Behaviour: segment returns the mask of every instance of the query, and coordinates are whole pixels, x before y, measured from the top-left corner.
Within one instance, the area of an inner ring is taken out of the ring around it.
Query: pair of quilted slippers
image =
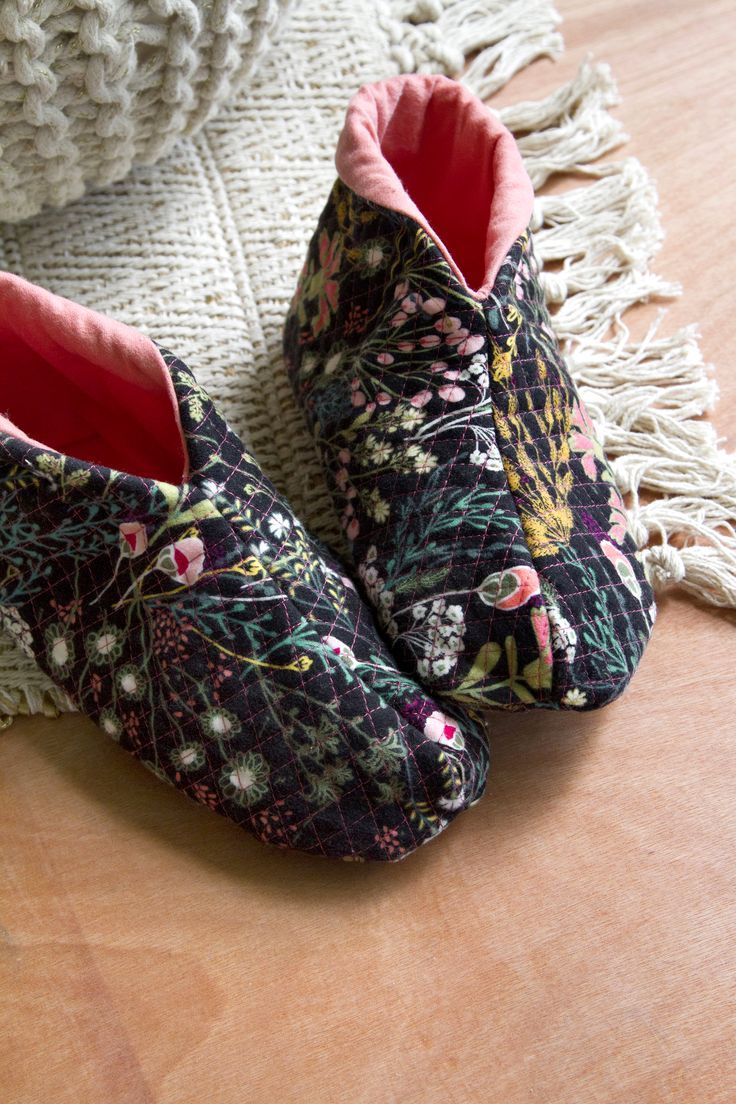
[[[273,844],[336,857],[398,860],[434,836],[484,791],[489,755],[480,716],[487,707],[593,708],[614,699],[632,675],[652,626],[653,603],[608,466],[561,358],[540,291],[528,227],[533,196],[513,139],[490,112],[460,85],[440,77],[413,76],[366,87],[352,100],[337,153],[338,180],[319,221],[287,320],[284,347],[291,380],[319,448],[349,550],[345,564],[308,534],[182,363],[137,332],[8,275],[0,275],[0,470],[3,523],[0,541],[0,623],[85,713],[162,779]]]

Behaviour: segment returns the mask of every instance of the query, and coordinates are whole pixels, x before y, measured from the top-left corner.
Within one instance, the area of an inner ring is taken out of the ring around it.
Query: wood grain
[[[734,919],[734,621],[678,599],[664,599],[652,645],[627,696],[597,716],[501,716],[495,724],[493,777],[487,797],[438,841],[397,868],[336,864],[270,851],[164,788],[81,718],[19,721],[1,735],[0,830],[3,846],[0,948],[0,1083],[6,1104],[211,1104],[453,1102],[460,1104],[731,1104],[736,1099]],[[706,355],[718,364],[722,398],[714,419],[724,434],[734,423],[736,388],[731,353],[736,255],[734,227],[733,1],[711,0],[695,5],[669,0],[561,0],[567,51],[561,63],[541,62],[515,80],[502,99],[543,94],[572,74],[588,51],[612,64],[624,99],[619,112],[632,137],[626,152],[640,156],[658,181],[667,238],[659,270],[685,287],[671,324],[700,321]]]

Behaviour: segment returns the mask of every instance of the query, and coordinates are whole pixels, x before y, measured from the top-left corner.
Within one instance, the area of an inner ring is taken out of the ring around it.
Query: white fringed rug
[[[313,446],[291,396],[280,360],[281,327],[310,236],[334,176],[333,151],[348,99],[360,84],[417,68],[460,76],[484,99],[494,95],[519,68],[562,49],[557,16],[549,0],[378,0],[302,0],[249,90],[197,137],[183,141],[165,161],[60,212],[48,213],[27,224],[0,226],[0,266],[142,329],[188,361],[302,518],[328,540],[336,533]],[[500,113],[517,135],[536,188],[558,172],[580,172],[580,186],[536,200],[534,225],[539,255],[547,267],[545,287],[570,363],[614,465],[620,487],[630,495],[633,530],[645,553],[655,586],[678,584],[706,602],[736,607],[736,463],[719,448],[713,427],[700,417],[714,398],[715,386],[705,369],[692,328],[668,334],[665,324],[632,343],[622,317],[633,304],[678,293],[648,268],[661,236],[654,188],[637,160],[593,163],[625,140],[609,109],[616,95],[607,67],[586,65],[575,79],[542,101],[519,104]],[[0,640],[0,714],[68,709],[70,704],[10,641]]]

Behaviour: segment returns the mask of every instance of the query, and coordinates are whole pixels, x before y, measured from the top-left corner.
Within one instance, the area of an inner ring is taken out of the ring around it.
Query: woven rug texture
[[[141,329],[188,362],[298,514],[324,539],[340,541],[315,449],[288,387],[280,355],[281,328],[311,234],[334,178],[334,148],[349,97],[362,83],[417,69],[460,77],[483,99],[490,99],[522,66],[562,51],[558,16],[549,0],[303,0],[293,11],[253,82],[195,136],[183,139],[156,165],[135,168],[125,180],[88,194],[64,210],[46,212],[24,223],[0,224],[0,267]],[[613,79],[606,65],[585,64],[575,79],[540,101],[517,104],[499,113],[516,134],[538,194],[533,222],[547,296],[572,369],[613,462],[620,488],[629,495],[631,522],[655,586],[680,585],[701,600],[736,607],[736,468],[702,415],[713,400],[715,385],[702,360],[693,327],[672,334],[656,322],[643,340],[632,341],[623,316],[633,304],[678,292],[649,268],[661,238],[655,189],[642,165],[632,159],[598,161],[626,139],[610,109],[617,100]],[[9,639],[0,641],[0,713],[6,715],[72,708]],[[580,183],[563,193],[544,195],[544,184],[559,172],[578,172]]]

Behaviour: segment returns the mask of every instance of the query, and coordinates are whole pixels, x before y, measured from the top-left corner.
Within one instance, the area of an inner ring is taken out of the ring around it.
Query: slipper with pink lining
[[[183,364],[141,334],[7,274],[0,274],[0,623],[87,715],[160,778],[269,843],[335,857],[398,860],[437,834],[483,791],[487,768],[487,747],[478,727],[451,705],[440,705],[397,667],[343,567],[311,538]]]
[[[284,351],[293,387],[316,439],[345,536],[353,578],[373,606],[399,665],[439,696],[472,711],[489,706],[591,708],[607,703],[625,689],[650,635],[655,607],[609,466],[566,367],[544,302],[530,233],[533,193],[514,139],[493,114],[462,85],[442,77],[413,75],[366,86],[352,99],[337,150],[338,178],[317,225],[286,323]]]

